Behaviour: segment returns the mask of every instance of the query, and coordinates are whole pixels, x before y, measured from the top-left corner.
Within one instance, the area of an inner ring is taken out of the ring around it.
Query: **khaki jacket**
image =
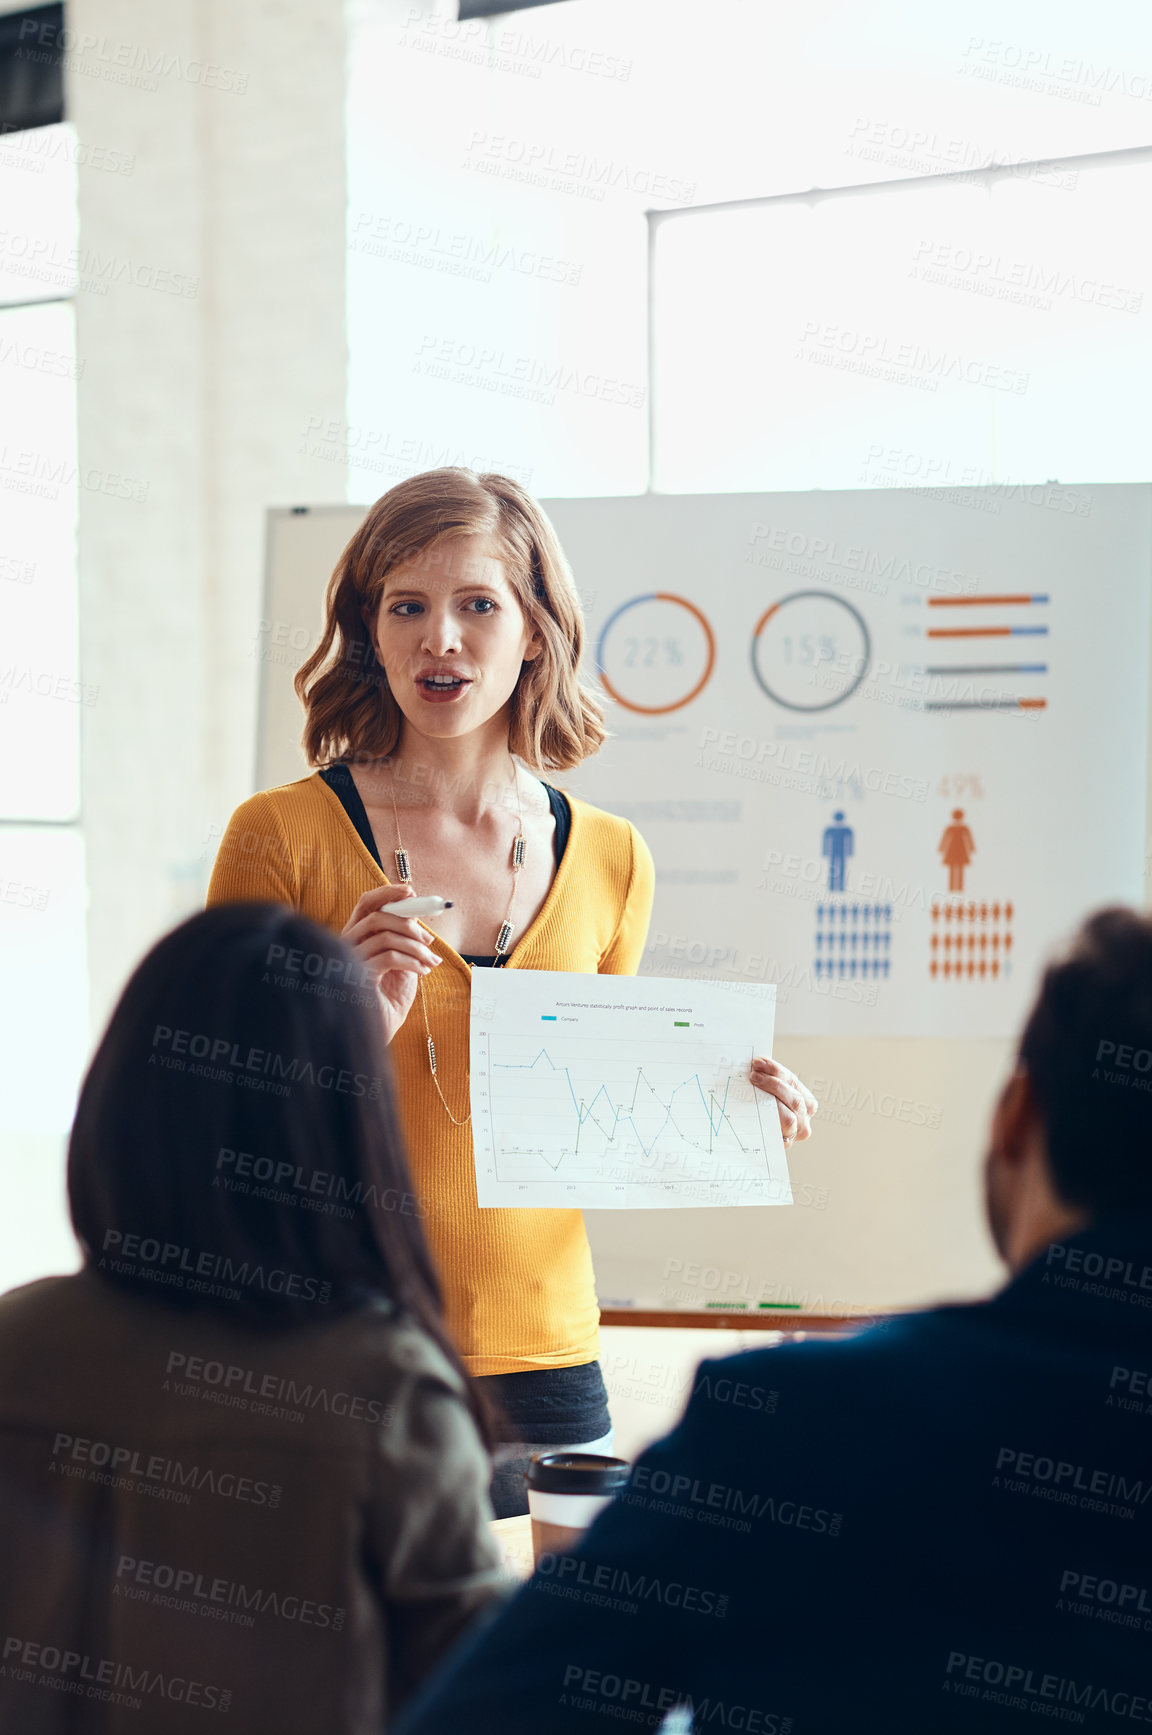
[[[236,1735],[379,1735],[393,1712],[479,1612],[504,1592],[487,1500],[488,1463],[464,1403],[458,1377],[424,1332],[379,1305],[319,1326],[274,1333],[126,1294],[90,1270],[25,1286],[0,1298],[0,1735],[143,1735],[211,1729],[222,1711]]]

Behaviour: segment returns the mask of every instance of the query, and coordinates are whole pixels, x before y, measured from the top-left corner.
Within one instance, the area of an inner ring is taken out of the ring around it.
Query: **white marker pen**
[[[426,896],[393,901],[381,906],[382,910],[407,918],[434,918],[453,907],[453,902],[437,896]]]

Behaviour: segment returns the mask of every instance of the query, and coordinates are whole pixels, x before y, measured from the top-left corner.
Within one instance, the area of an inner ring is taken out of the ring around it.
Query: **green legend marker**
[[[802,1307],[800,1303],[774,1303],[761,1301],[757,1304],[759,1308],[772,1309],[787,1309],[798,1310]]]
[[[674,1027],[681,1028],[689,1028],[690,1024],[689,1021],[674,1021]]]
[[[711,1301],[706,1304],[706,1308],[713,1309],[718,1309],[726,1312],[747,1307],[748,1303],[743,1301],[735,1302],[717,1302]]]

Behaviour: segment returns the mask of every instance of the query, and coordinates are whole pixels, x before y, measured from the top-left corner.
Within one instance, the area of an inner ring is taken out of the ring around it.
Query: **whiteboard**
[[[638,824],[657,861],[657,899],[642,973],[779,982],[776,1052],[821,1098],[815,1137],[789,1154],[795,1205],[791,1210],[681,1211],[657,1218],[588,1213],[601,1306],[768,1316],[873,1311],[987,1292],[1002,1275],[983,1226],[979,1171],[989,1110],[1044,958],[1091,906],[1144,898],[1152,491],[1144,486],[1045,488],[641,497],[544,502],[573,566],[587,616],[586,679],[604,679],[611,739],[597,756],[555,783]],[[324,584],[363,507],[269,513],[256,788],[306,775],[292,675],[317,639]],[[956,675],[950,669],[1007,665],[1029,673]]]

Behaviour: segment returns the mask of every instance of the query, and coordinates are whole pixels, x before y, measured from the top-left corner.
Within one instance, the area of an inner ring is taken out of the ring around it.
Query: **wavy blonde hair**
[[[599,750],[607,735],[603,711],[593,691],[578,680],[585,626],[576,587],[554,529],[541,508],[519,484],[503,475],[447,467],[415,475],[392,488],[376,502],[340,557],[327,587],[324,630],[316,649],[301,666],[293,683],[306,711],[303,745],[310,765],[321,766],[345,759],[386,757],[397,745],[402,716],[377,657],[368,624],[375,621],[388,572],[420,555],[443,538],[483,536],[504,562],[507,576],[527,622],[540,635],[540,655],[524,664],[511,698],[509,750],[533,769],[571,769]]]

